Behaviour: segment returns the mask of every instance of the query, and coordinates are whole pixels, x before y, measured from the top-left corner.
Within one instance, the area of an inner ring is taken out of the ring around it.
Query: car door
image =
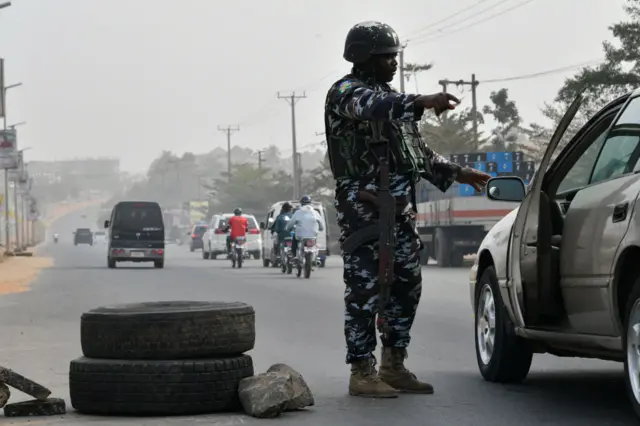
[[[256,219],[253,215],[244,215],[248,223],[248,229],[246,234],[247,238],[247,242],[249,243],[249,247],[253,250],[257,249],[261,247],[261,239],[259,225]]]
[[[264,222],[265,228],[262,232],[262,246],[263,256],[266,260],[271,258],[271,253],[273,245],[273,240],[272,233],[269,229],[269,224],[273,222],[275,211],[273,207],[268,213],[266,217]]]
[[[513,319],[516,326],[524,327],[528,325],[535,325],[538,319],[538,310],[539,298],[536,286],[541,280],[550,279],[538,270],[538,250],[547,248],[537,247],[537,243],[541,190],[544,179],[544,175],[558,145],[583,103],[583,97],[581,92],[572,103],[556,129],[548,145],[545,153],[538,167],[530,188],[523,201],[518,211],[510,237],[508,253],[508,277],[507,284],[509,296],[513,307]],[[524,286],[525,281],[527,287],[526,292]]]
[[[617,323],[611,313],[608,289],[613,276],[618,250],[629,228],[631,217],[636,205],[637,196],[640,191],[640,176],[637,172],[640,155],[640,96],[630,98],[621,110],[607,132],[595,162],[588,176],[588,185],[577,192],[566,213],[561,258],[562,289],[566,312],[573,332],[609,336],[618,336]]]

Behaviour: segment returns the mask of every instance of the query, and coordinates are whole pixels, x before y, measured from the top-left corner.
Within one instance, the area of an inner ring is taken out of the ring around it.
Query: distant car
[[[203,249],[203,236],[208,229],[208,225],[198,224],[193,226],[193,228],[190,234],[191,238],[190,245],[190,251],[193,252],[197,249]]]
[[[106,232],[102,231],[97,231],[93,233],[93,243],[96,244],[106,244],[107,240]]]
[[[230,212],[225,214],[218,214],[214,215],[207,231],[203,238],[204,245],[203,250],[203,259],[215,259],[219,255],[226,254],[226,238],[228,234],[226,231],[228,219],[234,215]],[[247,214],[242,215],[248,220],[247,245],[249,254],[255,259],[260,259],[262,251],[262,240],[257,220],[253,215]]]
[[[86,228],[77,228],[74,234],[74,245],[83,244],[93,245],[93,235],[90,229]]]

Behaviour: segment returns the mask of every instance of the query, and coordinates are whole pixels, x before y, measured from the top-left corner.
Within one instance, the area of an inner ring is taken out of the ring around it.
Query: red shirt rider
[[[228,225],[230,228],[230,238],[232,242],[238,237],[246,236],[246,232],[248,228],[248,221],[246,217],[240,216],[234,216],[228,219]]]

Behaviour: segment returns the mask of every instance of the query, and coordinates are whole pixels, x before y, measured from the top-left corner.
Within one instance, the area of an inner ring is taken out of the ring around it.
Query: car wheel
[[[626,350],[624,363],[625,379],[628,396],[636,415],[640,417],[640,279],[637,280],[627,301],[624,320],[623,346]]]
[[[237,355],[225,358],[184,360],[119,360],[79,358],[70,362],[69,387],[72,406],[80,412],[87,414],[118,415],[183,415],[238,411],[242,408],[238,396],[238,387],[241,380],[254,375],[253,359],[248,355]]]
[[[325,268],[326,264],[326,258],[324,258],[320,260],[320,268]]]
[[[528,374],[532,361],[533,351],[529,342],[515,334],[515,330],[502,301],[497,278],[494,267],[490,266],[484,270],[476,286],[475,303],[475,343],[477,363],[484,379],[491,382],[510,383],[518,383],[525,379]]]
[[[108,257],[108,268],[112,269],[115,268],[116,268],[116,262],[115,260]]]
[[[206,260],[208,260],[210,257],[210,253],[205,251],[204,250],[203,248],[202,254],[202,258]]]
[[[154,268],[160,269],[164,268],[164,260],[158,260],[154,261]]]

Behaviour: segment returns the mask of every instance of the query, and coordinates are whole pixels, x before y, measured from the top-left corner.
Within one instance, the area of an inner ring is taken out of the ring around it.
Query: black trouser
[[[297,257],[298,253],[297,251],[298,249],[298,241],[294,234],[294,236],[292,238],[292,252],[294,257]]]
[[[229,235],[228,234],[226,238],[226,242],[227,252],[230,253],[231,253],[231,236]]]

